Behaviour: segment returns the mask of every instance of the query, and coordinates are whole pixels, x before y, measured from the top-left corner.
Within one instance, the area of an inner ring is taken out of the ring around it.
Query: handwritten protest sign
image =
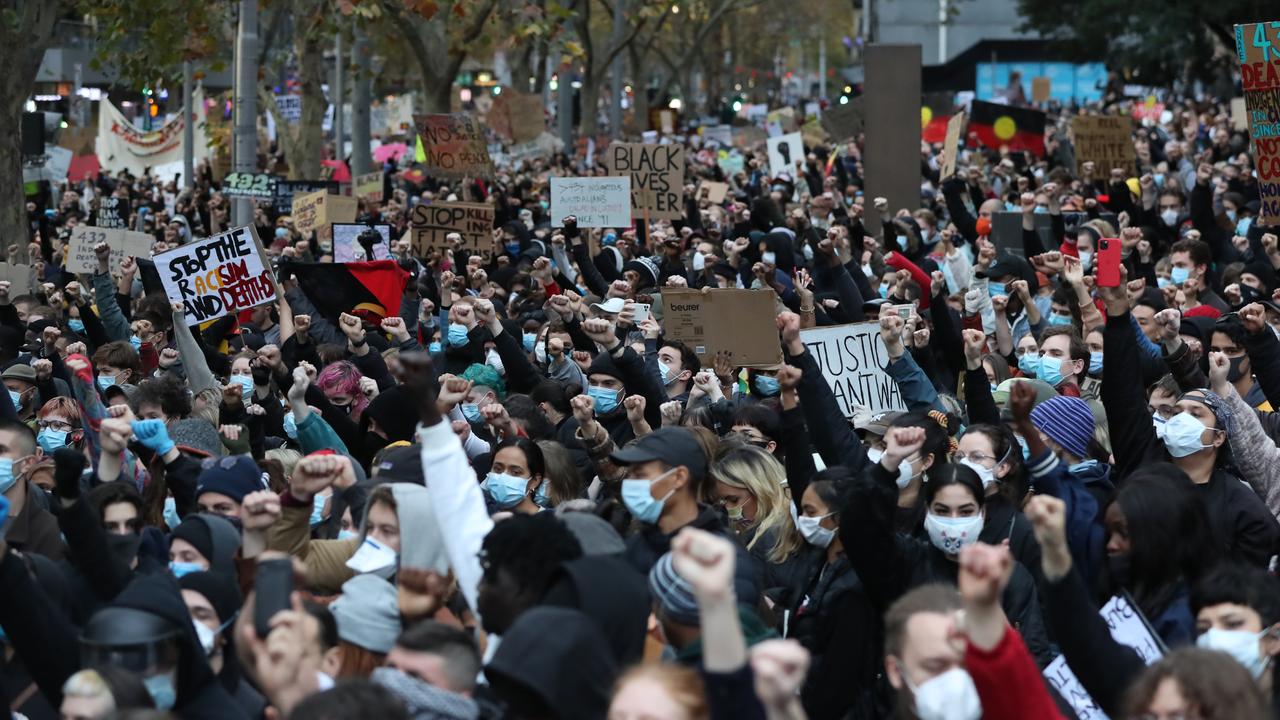
[[[515,144],[531,142],[537,139],[546,128],[546,117],[541,95],[532,93],[521,93],[508,89],[493,100],[492,106],[486,117],[487,124],[500,136]]]
[[[941,178],[946,179],[955,175],[957,158],[962,130],[965,120],[965,112],[954,113],[948,121],[944,143],[941,171]]]
[[[1237,98],[1232,98],[1230,102],[1230,113],[1233,130],[1240,131],[1248,129],[1248,116],[1246,102],[1242,96]]]
[[[799,336],[817,362],[825,380],[831,388],[845,416],[852,419],[856,407],[862,406],[876,412],[907,409],[896,384],[884,369],[889,362],[886,349],[880,337],[878,322],[865,322],[843,325],[818,327],[802,330]]]
[[[290,214],[292,210],[292,201],[295,196],[323,190],[329,193],[337,193],[339,184],[335,181],[319,180],[305,180],[297,181],[281,180],[277,183],[276,190],[275,203],[277,212],[283,214]]]
[[[627,227],[631,225],[631,209],[630,202],[631,192],[630,177],[550,177],[551,200],[550,210],[553,223],[558,227],[563,218],[570,215],[576,216],[579,227]]]
[[[302,106],[302,98],[298,95],[281,95],[275,97],[277,109],[282,120],[292,123],[298,122],[301,118]]]
[[[429,205],[415,205],[410,217],[412,251],[416,257],[426,258],[436,251],[447,254],[453,250],[452,245],[445,241],[449,233],[458,233],[462,239],[462,246],[472,254],[483,256],[486,262],[492,257],[492,232],[494,228],[495,210],[491,204],[463,203],[433,203]]]
[[[631,211],[633,217],[647,217],[651,219],[678,219],[683,217],[684,209],[681,201],[685,169],[684,147],[679,144],[658,145],[652,144],[616,143],[605,149],[604,162],[611,176],[629,176],[631,187]]]
[[[488,152],[483,127],[469,115],[464,113],[446,114],[421,115],[415,117],[418,134],[422,141],[425,157],[424,164],[432,174],[438,177],[457,179],[492,175],[493,166]]]
[[[1280,224],[1280,21],[1235,25],[1236,48],[1241,68],[1241,80],[1246,108],[1261,203],[1259,214],[1260,222],[1267,225]]]
[[[711,181],[703,181],[701,185],[700,193],[699,197],[703,197],[702,193],[705,192],[705,196],[712,204],[718,204],[723,203],[728,193],[729,187],[728,183],[723,183]]]
[[[73,273],[95,273],[99,267],[94,248],[98,243],[106,242],[111,249],[109,264],[111,274],[119,276],[121,263],[125,257],[135,257],[150,258],[154,239],[151,235],[117,228],[102,228],[80,225],[73,230],[67,244],[66,263],[66,271]]]
[[[865,125],[865,118],[862,95],[842,105],[834,105],[825,111],[821,118],[821,122],[833,141],[841,141],[853,138],[863,132]]]
[[[1144,662],[1149,665],[1163,657],[1162,646],[1140,614],[1124,597],[1115,596],[1099,612],[1107,624],[1113,639],[1135,650]],[[1043,674],[1050,685],[1071,705],[1079,720],[1107,720],[1107,716],[1085,690],[1062,656],[1058,656],[1044,669]]]
[[[122,203],[120,198],[112,196],[99,196],[98,203],[96,226],[103,228],[122,228],[126,226],[127,201]]]
[[[371,260],[381,260],[390,258],[391,225],[379,224],[372,226],[381,238],[373,246],[373,258],[368,257],[366,248],[359,242],[359,236],[371,227],[367,224],[349,223],[336,223],[331,225],[331,232],[333,247],[334,262],[341,263]]]
[[[300,234],[323,228],[332,223],[347,223],[355,221],[358,211],[358,203],[357,198],[328,194],[325,190],[294,197],[292,212],[295,227]]]
[[[798,132],[769,138],[767,144],[771,175],[775,177],[782,173],[786,173],[795,178],[795,162],[804,159],[803,142],[802,135]]]
[[[276,300],[276,286],[273,272],[252,226],[245,226],[156,255],[153,259],[170,302],[183,303],[187,325],[193,325]]]
[[[223,193],[229,197],[246,198],[257,200],[273,200],[277,193],[277,185],[280,179],[278,176],[262,173],[240,173],[234,172],[228,174],[223,181]]]
[[[1120,116],[1079,116],[1072,119],[1071,129],[1076,153],[1078,173],[1082,173],[1084,162],[1094,161],[1096,176],[1108,177],[1112,169],[1121,168],[1127,173],[1126,177],[1134,172],[1135,152],[1131,135],[1133,124],[1131,118]]]
[[[384,185],[382,172],[379,171],[357,176],[353,180],[353,191],[356,198],[361,199],[366,199],[372,202],[381,202],[383,198]]]
[[[776,365],[781,361],[775,319],[777,315],[775,293],[770,290],[716,289],[706,291],[668,288],[662,291],[663,320],[667,336],[682,342],[691,348],[705,366],[709,366],[718,352],[730,353],[734,366],[760,367]]]
[[[1050,100],[1052,88],[1050,77],[1032,77],[1032,102],[1037,104],[1046,103]]]

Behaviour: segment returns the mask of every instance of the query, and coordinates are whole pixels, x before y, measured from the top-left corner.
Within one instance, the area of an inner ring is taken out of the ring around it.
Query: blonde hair
[[[767,451],[751,445],[734,445],[723,451],[711,468],[710,476],[713,480],[747,491],[755,498],[757,505],[756,518],[748,529],[752,531],[752,537],[747,543],[748,551],[770,531],[776,532],[776,541],[766,557],[772,563],[782,562],[803,546],[804,542],[791,517],[791,499],[783,484],[785,480],[785,467]]]
[[[684,712],[687,720],[708,720],[710,712],[703,681],[698,672],[685,666],[670,664],[638,664],[620,676],[614,687],[613,697],[626,685],[635,680],[649,679],[658,684]]]
[[[76,672],[67,679],[62,688],[62,695],[89,698],[96,698],[105,697],[109,704],[107,711],[115,710],[115,701],[110,688],[104,679],[96,670],[88,669]]]

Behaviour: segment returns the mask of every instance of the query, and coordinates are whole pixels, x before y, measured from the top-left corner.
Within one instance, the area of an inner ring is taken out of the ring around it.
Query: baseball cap
[[[626,302],[623,298],[615,297],[600,303],[593,303],[592,307],[609,314],[616,314],[622,311]]]
[[[616,464],[629,465],[653,461],[661,461],[672,467],[685,466],[693,477],[699,479],[705,476],[706,468],[706,455],[690,430],[682,427],[663,427],[651,433],[622,449],[614,451],[610,457]]]

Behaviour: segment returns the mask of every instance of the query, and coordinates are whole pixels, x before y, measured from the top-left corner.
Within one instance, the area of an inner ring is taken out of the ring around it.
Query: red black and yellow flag
[[[1041,158],[1044,154],[1044,137],[1046,116],[1044,112],[1027,108],[1015,107],[974,100],[968,122],[968,136],[976,144],[995,149],[1006,147],[1011,151],[1027,151]]]
[[[297,280],[299,287],[322,315],[337,325],[339,315],[344,312],[356,315],[375,324],[385,317],[399,316],[403,294],[410,275],[393,260],[345,263],[308,263],[295,261],[289,258],[281,258],[279,270],[280,277],[291,275]]]

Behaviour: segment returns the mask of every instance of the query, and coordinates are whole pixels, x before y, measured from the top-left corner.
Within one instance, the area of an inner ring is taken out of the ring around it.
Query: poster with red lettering
[[[235,229],[155,255],[153,259],[170,302],[183,304],[187,325],[193,325],[274,301],[277,297],[275,276],[252,225]]]
[[[1253,159],[1257,171],[1261,204],[1260,223],[1270,225],[1280,224],[1280,21],[1235,25],[1236,49],[1241,67],[1242,85],[1249,128],[1253,146]]]

